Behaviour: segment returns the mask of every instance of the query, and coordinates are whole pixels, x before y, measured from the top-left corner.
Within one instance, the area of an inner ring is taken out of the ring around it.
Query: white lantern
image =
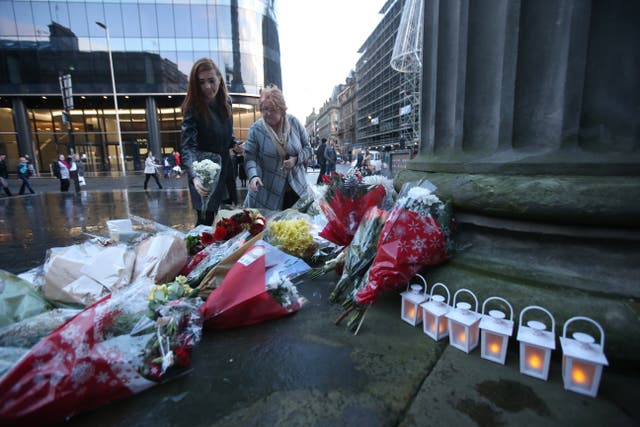
[[[608,361],[604,354],[604,332],[600,325],[592,319],[585,317],[574,317],[566,321],[563,330],[563,334],[560,340],[563,353],[562,362],[562,370],[564,385],[565,389],[590,396],[595,397],[597,394],[602,372],[603,366],[608,365]],[[572,334],[573,338],[566,338],[567,328],[570,323],[578,320],[589,322],[595,325],[600,333],[600,343],[597,344],[592,336],[582,332],[576,332]]]
[[[528,306],[520,313],[517,339],[520,343],[520,372],[540,379],[547,380],[550,365],[551,351],[555,349],[555,321],[550,312],[543,308],[538,306]],[[532,310],[537,310],[547,314],[551,321],[551,331],[546,331],[546,325],[540,321],[532,320],[528,321],[525,327],[522,323],[525,312]]]
[[[422,309],[420,305],[428,299],[427,293],[427,283],[423,276],[416,274],[422,281],[422,284],[413,283],[409,283],[406,291],[401,293],[402,300],[401,309],[401,318],[405,321],[413,326],[415,326],[422,322]]]
[[[482,309],[482,318],[479,325],[481,332],[481,357],[488,360],[505,365],[506,357],[509,339],[513,332],[513,308],[505,299],[495,296],[486,299],[483,304]],[[499,301],[505,304],[509,308],[510,314],[509,319],[505,319],[505,313],[499,310],[493,309],[486,314],[485,311],[487,304],[491,301]]]
[[[453,303],[454,309],[446,314],[448,321],[450,345],[468,353],[478,345],[479,337],[479,323],[482,317],[478,312],[478,301],[475,295],[470,290],[464,289],[460,289],[454,294]],[[473,311],[471,303],[466,302],[456,302],[457,298],[459,294],[468,294],[473,298],[475,305]]]
[[[432,288],[427,302],[421,304],[423,315],[423,330],[425,334],[437,341],[448,336],[448,329],[447,320],[445,316],[452,308],[449,304],[450,298],[450,294],[448,288],[442,283],[435,283]],[[446,293],[446,301],[444,296],[439,294],[435,294],[436,289],[443,289]]]

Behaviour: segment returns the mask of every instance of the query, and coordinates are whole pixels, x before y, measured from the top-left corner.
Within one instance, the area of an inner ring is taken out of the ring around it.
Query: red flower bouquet
[[[287,315],[298,311],[307,300],[300,296],[291,281],[309,271],[310,267],[302,260],[285,253],[263,241],[258,241],[252,248],[248,249],[227,274],[221,285],[212,292],[200,310],[204,321],[204,327],[208,329],[225,329],[255,324]]]
[[[382,184],[367,185],[359,174],[352,174],[345,177],[334,173],[327,179],[329,186],[323,198],[320,202],[320,208],[327,218],[328,222],[319,235],[329,241],[344,247],[350,243],[363,216],[368,209],[374,206],[380,207],[387,193],[386,188]]]
[[[253,210],[245,209],[227,218],[222,219],[217,222],[213,234],[213,240],[228,240],[243,231],[248,231],[253,236],[263,231],[267,220],[257,211]]]
[[[117,295],[110,294],[81,312],[38,342],[0,381],[0,425],[39,425],[60,422],[73,415],[142,391],[156,384],[158,380],[164,379],[170,367],[189,362],[186,355],[201,336],[201,321],[198,311],[201,299],[182,298],[157,304],[152,312],[153,318],[148,317],[149,302],[147,296],[153,284],[138,282]]]
[[[451,235],[452,217],[450,205],[444,203],[430,191],[433,187],[428,183],[406,183],[401,196],[392,210],[381,231],[375,257],[368,272],[350,301],[346,301],[344,305],[348,311],[358,308],[349,322],[351,329],[358,327],[366,308],[375,302],[380,293],[405,286],[411,278],[424,267],[437,265],[449,257],[452,244]]]

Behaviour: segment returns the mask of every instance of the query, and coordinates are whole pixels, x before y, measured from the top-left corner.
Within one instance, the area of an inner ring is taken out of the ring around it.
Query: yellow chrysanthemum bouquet
[[[310,222],[304,215],[296,211],[286,211],[277,217],[269,221],[267,225],[267,235],[265,238],[268,242],[285,252],[297,257],[305,259],[313,256],[318,247],[310,230]]]

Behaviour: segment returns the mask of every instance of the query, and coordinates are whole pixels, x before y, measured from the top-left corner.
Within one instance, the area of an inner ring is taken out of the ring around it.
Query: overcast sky
[[[334,86],[345,82],[350,70],[354,69],[359,56],[357,52],[375,28],[382,18],[380,11],[386,0],[277,0],[283,89],[289,112],[304,123],[305,118],[311,114],[313,107],[318,112],[320,108],[330,97]]]

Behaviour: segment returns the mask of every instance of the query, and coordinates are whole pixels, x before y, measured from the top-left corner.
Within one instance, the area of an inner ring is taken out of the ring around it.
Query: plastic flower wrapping
[[[0,420],[4,423],[34,425],[55,422],[114,400],[134,394],[153,386],[167,375],[168,371],[179,363],[187,363],[189,359],[181,358],[200,339],[201,323],[197,308],[203,303],[200,299],[182,298],[155,306],[152,318],[148,317],[149,304],[147,297],[154,284],[147,280],[141,280],[119,293],[108,295],[93,305],[85,309],[42,339],[0,379]]]
[[[221,173],[221,167],[222,159],[220,155],[216,153],[206,152],[198,152],[197,155],[200,160],[192,162],[192,170],[196,177],[200,179],[203,185],[209,189],[209,194],[206,196],[201,196],[201,205],[200,209],[201,215],[204,218],[208,209],[209,202],[218,184]]]
[[[353,290],[358,278],[362,277],[368,269],[372,262],[376,254],[376,250],[381,230],[388,216],[388,212],[375,207],[373,207],[368,210],[360,223],[352,241],[344,250],[345,257],[343,270],[339,279],[330,295],[329,300],[333,302],[343,301],[345,294],[350,295]]]
[[[328,185],[325,195],[320,201],[320,208],[327,218],[328,222],[324,229],[320,232],[320,236],[338,245],[345,246],[350,243],[365,213],[371,207],[383,207],[385,200],[390,208],[392,201],[393,188],[388,179],[381,177],[374,178],[367,180],[358,174],[353,174],[344,175],[333,173],[330,177],[324,176],[325,181]]]
[[[353,311],[348,324],[351,329],[359,330],[366,308],[373,304],[382,292],[397,289],[406,285],[411,278],[424,267],[439,265],[450,256],[453,247],[452,230],[454,221],[450,204],[445,203],[434,194],[435,187],[427,181],[405,183],[403,188],[380,233],[375,256],[368,271],[358,283],[343,303],[346,315]]]
[[[254,209],[244,209],[223,219],[221,219],[217,222],[212,236],[214,240],[227,240],[244,231],[249,231],[250,235],[254,236],[263,231],[266,224],[266,218],[260,214],[260,212]]]
[[[267,225],[265,240],[285,252],[296,257],[306,259],[310,259],[315,253],[319,246],[314,237],[311,230],[313,220],[307,215],[291,209],[288,209],[270,219]]]
[[[294,280],[308,272],[310,268],[304,261],[280,250],[264,241],[258,241],[236,262],[227,274],[221,285],[212,292],[201,309],[205,329],[226,329],[254,324],[281,317],[298,311],[307,300],[298,294],[297,287],[293,284]]]

